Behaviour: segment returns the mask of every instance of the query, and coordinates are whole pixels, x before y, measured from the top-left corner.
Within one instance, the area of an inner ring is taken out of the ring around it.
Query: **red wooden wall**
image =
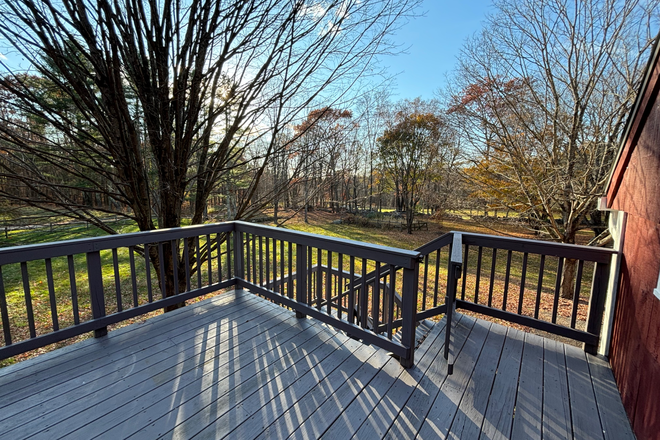
[[[610,353],[610,360],[623,402],[638,440],[660,439],[660,301],[652,292],[657,285],[660,268],[660,102],[658,98],[660,63],[656,55],[641,96],[640,105],[631,117],[632,125],[608,189],[608,207],[628,213],[621,270]]]

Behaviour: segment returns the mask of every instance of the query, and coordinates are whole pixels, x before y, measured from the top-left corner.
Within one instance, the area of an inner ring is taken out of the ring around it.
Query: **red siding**
[[[660,47],[656,47],[654,51],[655,55],[652,58],[653,66],[651,66],[647,80],[648,80],[638,97],[639,103],[639,107],[635,107],[631,116],[631,126],[626,138],[623,143],[623,148],[613,170],[613,174],[608,185],[607,194],[608,207],[612,207],[612,203],[614,199],[619,197],[618,192],[622,182],[631,167],[630,160],[633,153],[636,148],[640,134],[645,130],[645,125],[649,119],[657,121],[657,116],[648,117],[654,105],[657,109],[657,98],[660,87],[660,60],[658,52]]]
[[[631,421],[634,430],[639,440],[658,439],[660,432],[660,301],[653,294],[653,290],[656,286],[660,267],[660,225],[634,215],[629,215],[623,252],[624,256],[621,273],[620,289],[618,294],[610,356],[610,360],[621,394],[622,399]]]
[[[643,96],[642,105],[635,111],[633,126],[627,138],[608,189],[608,206],[628,213],[623,252],[623,257],[610,351],[610,360],[624,405],[639,440],[660,439],[660,300],[654,296],[653,290],[657,285],[660,268],[660,102],[658,98],[660,63],[657,59]]]

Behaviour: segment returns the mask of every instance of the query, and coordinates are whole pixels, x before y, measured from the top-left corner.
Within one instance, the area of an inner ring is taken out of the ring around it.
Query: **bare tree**
[[[3,53],[20,55],[31,62],[27,73],[5,64],[0,86],[10,98],[4,103],[9,110],[0,114],[0,140],[5,155],[0,176],[15,183],[1,188],[27,187],[23,196],[13,190],[0,193],[3,197],[77,219],[85,219],[109,233],[115,232],[98,213],[105,211],[131,218],[141,230],[181,226],[183,200],[191,200],[193,224],[202,221],[208,196],[232,176],[227,171],[241,167],[248,158],[256,161],[243,198],[237,201],[234,217],[243,218],[257,205],[250,203],[277,144],[278,134],[297,119],[301,111],[317,100],[341,97],[366,70],[374,56],[390,49],[384,39],[401,17],[411,13],[418,0],[307,1],[245,0],[192,0],[181,2],[150,0],[128,0],[117,2],[106,0],[13,0],[1,2],[0,36],[12,47]],[[96,207],[73,197],[78,192],[113,201]],[[265,144],[260,157],[248,157],[245,150],[257,141]],[[68,104],[58,105],[42,93],[44,88]],[[44,170],[46,165],[61,175],[55,182]],[[75,187],[67,184],[68,179],[83,182]]]
[[[380,166],[396,193],[398,200],[397,204],[406,212],[407,231],[411,235],[416,207],[423,194],[423,188],[433,180],[440,180],[448,167],[453,163],[456,153],[450,130],[433,102],[422,102],[419,98],[413,101],[405,101],[398,104],[390,117],[386,130],[378,140],[379,146]]]
[[[451,112],[464,137],[470,143],[471,179],[486,193],[530,220],[533,226],[555,240],[566,243],[575,243],[576,236],[601,195],[618,146],[624,122],[634,98],[647,52],[653,40],[651,28],[657,25],[658,0],[647,0],[575,2],[564,0],[501,0],[496,2],[497,13],[490,17],[482,33],[467,43],[462,53],[450,98]],[[564,297],[572,297],[575,263],[567,261],[562,289]]]

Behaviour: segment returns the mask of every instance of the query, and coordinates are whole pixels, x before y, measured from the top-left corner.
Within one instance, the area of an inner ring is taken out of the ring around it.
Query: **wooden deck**
[[[634,439],[607,363],[576,348],[480,320],[459,315],[454,337],[457,355],[453,376],[448,376],[441,350],[444,339],[444,322],[437,323],[416,352],[416,366],[406,371],[383,350],[365,345],[311,319],[298,319],[290,312],[243,291],[233,292],[110,333],[107,337],[85,341],[0,370],[0,439],[44,438],[107,439],[194,438],[297,438],[358,439],[455,438]]]

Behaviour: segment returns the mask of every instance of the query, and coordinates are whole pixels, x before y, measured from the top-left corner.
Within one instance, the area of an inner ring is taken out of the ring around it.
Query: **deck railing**
[[[110,325],[232,286],[239,286],[296,311],[296,315],[313,317],[364,341],[392,351],[406,367],[414,362],[415,326],[418,321],[457,309],[469,310],[585,342],[585,349],[594,352],[598,342],[606,287],[610,272],[611,250],[473,234],[448,233],[414,251],[399,249],[236,221],[223,223],[0,249],[0,360],[92,331],[98,336],[104,335]],[[575,296],[571,300],[561,299],[559,288],[566,259],[576,260]],[[591,274],[591,288],[583,281]]]
[[[487,235],[466,233],[449,233],[417,249],[423,256],[420,272],[420,294],[421,302],[418,319],[444,311],[445,305],[437,306],[449,281],[453,235],[461,235],[461,279],[456,291],[456,308],[468,310],[572,339],[585,344],[585,351],[596,353],[600,334],[608,281],[611,274],[611,260],[615,251],[608,249]],[[573,279],[569,289],[562,288],[566,269],[570,264],[574,266]]]
[[[295,310],[300,317],[307,315],[327,323],[359,339],[386,349],[398,356],[404,365],[412,365],[414,354],[417,293],[416,284],[419,252],[409,251],[241,222],[235,222],[234,250],[236,263],[236,277],[238,285]],[[395,328],[402,326],[400,342],[394,339]],[[397,304],[393,292],[398,287],[401,300]],[[401,321],[395,326],[395,320]]]
[[[0,359],[5,358],[92,331],[98,336],[105,335],[108,326],[129,319],[234,285],[231,256],[226,247],[235,227],[230,223],[134,233],[0,249],[0,311],[2,327]]]

